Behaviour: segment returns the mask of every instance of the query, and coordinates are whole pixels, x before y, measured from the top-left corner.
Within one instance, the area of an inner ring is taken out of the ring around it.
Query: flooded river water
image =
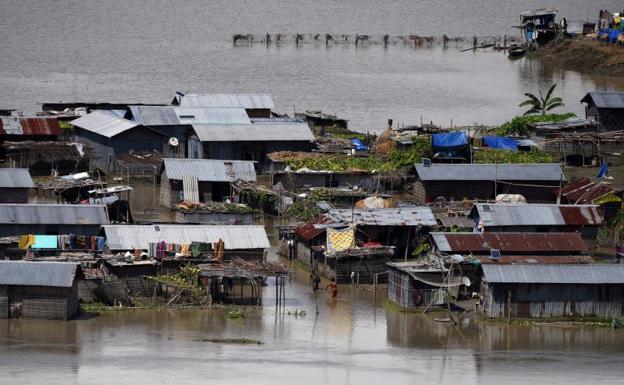
[[[402,45],[357,47],[353,44],[325,45],[305,41],[297,48],[294,44],[233,46],[232,37],[235,33],[252,34],[281,33],[290,38],[295,34],[351,34],[367,34],[378,39],[385,34],[395,37],[410,35],[459,37],[517,35],[519,12],[547,6],[555,7],[568,19],[571,28],[578,28],[583,20],[596,18],[600,8],[618,10],[623,4],[616,0],[565,0],[548,3],[542,1],[484,0],[441,1],[427,0],[264,1],[240,0],[225,1],[177,0],[83,0],[25,0],[3,2],[0,23],[3,27],[0,42],[0,107],[37,111],[37,103],[63,101],[170,102],[175,91],[272,93],[278,111],[289,113],[317,108],[350,119],[350,127],[374,131],[384,130],[388,117],[404,125],[433,121],[441,125],[498,124],[523,111],[518,106],[525,92],[535,92],[557,82],[567,110],[583,115],[583,107],[579,101],[588,90],[624,90],[624,80],[600,76],[589,76],[547,67],[530,60],[509,61],[505,53],[490,51],[460,52],[461,47],[414,48]]]
[[[286,311],[306,310],[305,317],[276,312],[272,280],[264,290],[264,307],[249,311],[245,320],[227,320],[225,309],[211,309],[108,312],[67,322],[23,320],[0,320],[0,384],[121,384],[185,384],[208,383],[231,384],[381,384],[524,384],[528,383],[571,384],[621,384],[624,359],[624,332],[603,328],[589,328],[488,324],[466,319],[457,326],[433,321],[439,314],[402,313],[382,305],[381,300],[386,294],[380,289],[377,304],[370,288],[340,287],[338,300],[331,300],[324,292],[313,294],[308,285],[306,272],[297,271],[286,291]],[[223,344],[210,339],[245,338],[259,340],[262,344]]]

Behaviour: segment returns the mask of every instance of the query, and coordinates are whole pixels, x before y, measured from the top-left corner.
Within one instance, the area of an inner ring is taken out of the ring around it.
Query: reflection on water
[[[340,286],[338,298],[334,301],[324,292],[313,293],[307,283],[308,273],[297,270],[287,288],[287,310],[305,310],[308,315],[301,317],[276,312],[274,305],[274,280],[269,280],[264,290],[264,308],[250,309],[246,319],[233,321],[226,318],[227,309],[203,309],[113,312],[66,322],[51,322],[18,320],[0,321],[0,373],[10,373],[9,377],[0,375],[0,383],[41,383],[43,378],[50,383],[127,383],[128,379],[140,384],[166,383],[187,384],[209,381],[230,384],[266,383],[329,384],[378,384],[391,379],[393,384],[433,383],[438,384],[512,384],[532,379],[538,383],[582,383],[598,376],[603,383],[619,383],[624,355],[624,333],[612,329],[526,326],[480,323],[465,318],[458,326],[433,321],[442,314],[403,313],[382,307],[381,303],[384,293],[381,289],[375,306],[372,289],[365,287]],[[263,341],[262,345],[221,344],[207,341],[216,338],[248,338]]]

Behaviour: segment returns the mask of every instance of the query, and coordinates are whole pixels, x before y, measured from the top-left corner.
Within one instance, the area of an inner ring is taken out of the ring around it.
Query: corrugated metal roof
[[[585,177],[566,185],[561,190],[561,195],[566,198],[570,202],[580,204],[589,204],[593,203],[600,198],[613,194],[621,194],[624,188],[614,185],[609,182],[601,180],[592,180],[586,177]]]
[[[0,117],[0,135],[16,135],[39,136],[56,136],[60,135],[60,127],[57,119],[45,117],[32,117],[28,118],[18,117]]]
[[[327,215],[336,222],[353,224],[358,225],[385,226],[436,226],[437,222],[430,208],[428,207],[404,207],[402,208],[357,209],[333,209],[328,211]]]
[[[499,259],[493,260],[488,256],[475,256],[481,264],[588,264],[595,263],[594,259],[590,256],[586,255],[506,255],[502,255]]]
[[[39,262],[17,261],[0,261],[0,285],[39,286],[66,287],[72,287],[75,278],[79,268],[79,264],[67,262]]]
[[[264,121],[251,124],[238,125],[218,125],[194,124],[193,127],[199,139],[206,142],[237,141],[313,141],[314,137],[307,123],[303,122],[278,122]]]
[[[582,253],[587,252],[587,247],[579,233],[452,233],[432,232],[431,236],[438,249],[443,252],[464,253],[474,253],[489,254],[491,249],[498,249],[503,253],[563,253]]]
[[[76,225],[97,225],[108,224],[108,217],[105,205],[80,205],[58,204],[24,204],[20,205],[8,204],[0,204],[0,224],[53,224]]]
[[[478,213],[480,220],[485,227],[496,226],[526,226],[569,225],[573,226],[594,225],[600,225],[603,219],[598,211],[598,206],[592,205],[568,205],[546,204],[494,204],[478,203],[474,205],[473,211],[470,216],[474,218],[475,210]]]
[[[31,188],[35,187],[32,179],[28,169],[10,168],[0,168],[0,188]]]
[[[160,225],[113,225],[103,226],[107,238],[106,242],[110,250],[148,249],[150,242],[164,241],[169,243],[188,244],[195,242],[215,243],[220,239],[224,240],[225,248],[230,250],[245,249],[263,249],[271,247],[265,230],[263,226],[247,225],[177,225],[158,224]]]
[[[490,283],[540,283],[563,284],[624,284],[624,265],[614,264],[563,265],[530,265],[508,264],[504,265],[484,264],[482,267],[485,280]]]
[[[129,106],[133,121],[147,126],[170,125],[180,125],[179,120],[172,106]]]
[[[453,164],[442,164],[434,163],[427,167],[420,164],[415,164],[415,168],[419,179],[425,181],[460,180],[491,181],[497,180],[506,181],[555,181],[566,180],[559,164]]]
[[[581,102],[588,103],[591,99],[598,108],[618,108],[616,109],[624,108],[624,92],[603,92],[598,91],[594,92],[590,92],[584,96]]]
[[[330,224],[335,222],[331,218],[326,215],[320,215],[303,224],[296,227],[293,230],[299,237],[306,241],[309,241],[324,233],[326,229],[314,227],[319,224]]]
[[[210,159],[191,159],[165,158],[164,163],[165,171],[169,179],[181,180],[186,176],[192,176],[197,177],[198,181],[215,182],[230,182],[238,180],[245,181],[256,181],[256,174],[253,162],[249,161],[216,160]]]
[[[164,106],[129,106],[134,121],[147,126],[178,125],[211,124],[229,125],[238,124],[250,124],[251,122],[244,108],[236,107],[194,107],[190,108],[186,107]]]
[[[186,94],[181,99],[180,106],[185,107],[242,107],[246,109],[274,109],[274,104],[271,95],[265,94]]]
[[[91,113],[70,122],[73,125],[94,133],[110,138],[140,125],[132,121],[121,118],[112,112],[103,110],[96,110]]]

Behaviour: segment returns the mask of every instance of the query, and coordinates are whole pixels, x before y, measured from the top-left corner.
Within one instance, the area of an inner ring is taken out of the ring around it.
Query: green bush
[[[553,157],[548,153],[535,149],[528,151],[515,151],[496,149],[483,149],[473,154],[473,163],[488,164],[498,164],[531,163],[553,163],[554,161]]]
[[[563,114],[532,115],[517,116],[501,125],[494,130],[496,134],[500,136],[517,135],[523,135],[529,132],[529,125],[537,123],[554,123],[561,122],[576,116],[574,113],[567,113]]]

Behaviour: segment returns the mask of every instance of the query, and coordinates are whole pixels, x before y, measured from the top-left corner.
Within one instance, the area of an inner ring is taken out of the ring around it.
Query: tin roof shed
[[[40,262],[18,261],[0,261],[0,285],[27,286],[40,286],[63,287],[68,288],[73,286],[74,280],[80,271],[80,267],[78,263],[62,262]]]
[[[196,177],[199,182],[228,182],[239,181],[251,182],[256,181],[256,174],[253,162],[249,161],[216,160],[212,159],[196,159],[166,158],[164,161],[164,169],[168,178],[176,180],[181,180],[186,176],[191,176]]]
[[[597,108],[612,109],[624,109],[624,92],[614,92],[598,91],[594,91],[586,94],[581,100],[582,103],[591,103],[595,104]]]

